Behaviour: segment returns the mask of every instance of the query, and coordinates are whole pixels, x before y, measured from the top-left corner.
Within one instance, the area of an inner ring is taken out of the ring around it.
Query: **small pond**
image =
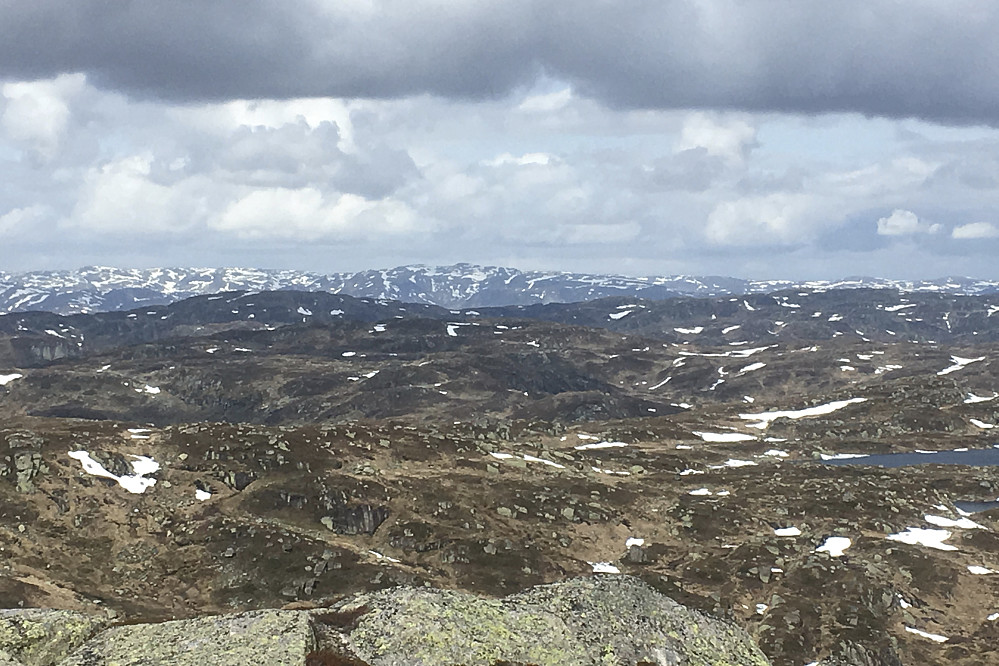
[[[928,464],[943,464],[977,466],[999,466],[999,448],[994,447],[985,449],[973,449],[931,452],[910,452],[886,454],[876,454],[847,458],[837,458],[824,460],[822,464],[835,465],[872,465],[892,468]]]
[[[892,468],[929,464],[939,464],[977,466],[999,466],[999,445],[984,449],[973,449],[918,453],[912,452],[885,454],[875,454],[864,456],[823,460],[822,464],[835,465],[871,465]],[[999,501],[955,501],[954,506],[960,510],[970,514],[999,508]]]

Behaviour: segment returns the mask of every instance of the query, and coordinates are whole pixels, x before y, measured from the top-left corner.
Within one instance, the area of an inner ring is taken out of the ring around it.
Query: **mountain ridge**
[[[465,308],[588,301],[613,296],[640,297],[657,301],[678,297],[714,297],[766,293],[798,289],[812,292],[853,288],[895,289],[908,293],[940,293],[954,295],[979,295],[999,292],[999,281],[954,277],[915,281],[851,276],[840,280],[750,280],[720,276],[630,276],[548,271],[524,271],[513,268],[460,263],[448,266],[409,265],[393,268],[327,274],[285,269],[222,268],[169,268],[127,269],[93,266],[73,270],[8,273],[0,271],[0,313],[40,310],[63,314],[126,310],[147,305],[167,304],[190,297],[226,291],[256,291],[289,290],[316,291],[461,309]]]

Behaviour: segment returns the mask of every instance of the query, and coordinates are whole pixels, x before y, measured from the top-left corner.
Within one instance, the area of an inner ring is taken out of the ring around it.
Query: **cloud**
[[[344,194],[330,198],[314,188],[289,189],[284,188],[254,189],[230,205],[220,215],[209,222],[209,228],[232,233],[241,238],[265,239],[270,238],[292,239],[301,241],[368,238],[378,238],[397,234],[404,235],[420,229],[419,220],[405,203],[388,199],[371,201],[354,194]]]
[[[75,204],[60,224],[63,230],[73,230],[114,237],[192,236],[206,218],[219,197],[219,186],[199,175],[174,179],[169,177],[169,168],[159,162],[148,152],[124,157],[86,170],[81,176],[81,188]]]
[[[49,221],[52,212],[47,206],[37,204],[24,208],[16,208],[8,211],[0,216],[0,234],[6,237],[11,238],[28,233],[37,225]]]
[[[84,265],[257,265],[331,271],[404,264],[464,261],[592,272],[735,274],[739,276],[812,277],[874,272],[894,276],[921,273],[997,275],[988,242],[968,243],[950,238],[985,231],[976,220],[995,220],[999,194],[986,184],[995,177],[999,131],[984,127],[948,128],[911,121],[866,120],[852,114],[817,118],[707,110],[641,110],[604,106],[578,92],[578,85],[544,78],[505,97],[469,101],[424,95],[392,99],[291,98],[178,103],[136,98],[98,87],[91,78],[73,75],[56,80],[6,83],[25,97],[52,99],[52,122],[16,136],[0,125],[0,269],[7,271]],[[947,234],[931,235],[929,220],[948,220]],[[895,210],[919,212],[915,224],[889,215]],[[878,217],[887,232],[917,231],[910,236],[878,237]],[[0,115],[11,108],[12,99],[0,98]],[[46,145],[55,147],[48,158],[37,152]]]
[[[506,165],[515,165],[519,166],[536,165],[540,165],[545,166],[552,162],[554,156],[544,153],[527,153],[519,156],[515,156],[509,153],[503,153],[495,158],[485,162],[486,165],[496,167]]]
[[[756,129],[744,120],[740,119],[719,120],[701,112],[689,114],[684,123],[676,150],[678,152],[690,150],[703,149],[708,155],[720,157],[729,162],[741,162],[756,144]]]
[[[4,101],[3,113],[0,117],[0,125],[8,137],[27,146],[45,159],[53,159],[70,120],[71,112],[68,100],[78,94],[85,86],[85,77],[81,74],[65,74],[50,80],[44,80],[4,83],[0,89],[0,94]]]
[[[980,239],[995,238],[999,237],[999,227],[991,223],[985,222],[975,222],[958,226],[953,229],[951,236],[955,239]]]
[[[914,212],[897,208],[888,216],[880,218],[877,222],[877,233],[882,236],[907,236],[917,234],[935,234],[942,229],[941,224],[928,224],[920,220]]]
[[[718,245],[772,246],[793,244],[805,240],[812,232],[805,219],[814,202],[808,195],[781,193],[776,193],[764,196],[752,196],[720,203],[708,214],[705,236],[709,242]]]
[[[971,0],[936,1],[844,0],[834,3],[722,0],[643,0],[622,4],[597,0],[576,0],[569,5],[540,0],[488,0],[481,2],[304,0],[293,7],[263,0],[204,0],[187,3],[134,0],[130,2],[36,0],[0,3],[0,24],[6,28],[0,47],[0,77],[30,80],[83,71],[101,85],[135,96],[180,101],[330,97],[397,98],[427,94],[453,99],[497,99],[528,85],[541,74],[570,83],[573,94],[598,99],[614,108],[723,109],[801,113],[855,112],[866,115],[921,118],[947,122],[999,124],[999,80],[990,74],[999,68],[999,5]],[[552,110],[565,102],[565,93],[548,93],[526,103],[525,111]]]
[[[565,88],[555,92],[544,94],[532,95],[524,99],[517,107],[517,111],[529,113],[550,113],[558,111],[564,108],[572,101],[573,97],[571,88]]]

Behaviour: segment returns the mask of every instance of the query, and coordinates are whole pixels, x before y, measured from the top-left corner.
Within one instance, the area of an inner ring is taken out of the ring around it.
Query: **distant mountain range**
[[[636,277],[559,272],[523,271],[512,268],[458,264],[444,267],[417,265],[352,273],[322,274],[289,270],[176,268],[130,269],[87,267],[72,271],[44,271],[14,274],[0,272],[0,313],[40,310],[63,314],[126,310],[147,305],[165,304],[195,296],[227,291],[299,290],[462,308],[586,301],[612,296],[635,297],[658,300],[680,297],[713,297],[795,290],[814,292],[851,288],[884,288],[907,292],[977,295],[999,292],[999,282],[955,277],[921,281],[904,281],[864,277],[830,281],[748,280],[714,276],[676,276]]]

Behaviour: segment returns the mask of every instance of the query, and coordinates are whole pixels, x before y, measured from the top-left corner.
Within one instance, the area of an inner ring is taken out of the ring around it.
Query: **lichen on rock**
[[[38,609],[0,609],[0,665],[4,659],[27,666],[50,666],[58,663],[75,648],[83,643],[108,623],[104,618],[66,610]]]
[[[595,577],[570,580],[543,586],[501,600],[481,598],[468,593],[417,588],[397,588],[357,596],[339,606],[342,612],[365,605],[369,610],[358,617],[346,639],[352,652],[374,666],[418,666],[434,664],[464,664],[469,666],[499,662],[528,663],[540,666],[563,664],[635,664],[641,662],[679,666],[766,666],[770,663],[742,629],[687,608],[662,595],[638,579],[626,576]]]
[[[306,655],[316,647],[307,612],[264,610],[236,614],[157,623],[120,626],[106,630],[75,651],[59,666],[143,666],[154,664],[177,666],[245,666],[252,664],[266,664],[270,666],[302,666]]]

